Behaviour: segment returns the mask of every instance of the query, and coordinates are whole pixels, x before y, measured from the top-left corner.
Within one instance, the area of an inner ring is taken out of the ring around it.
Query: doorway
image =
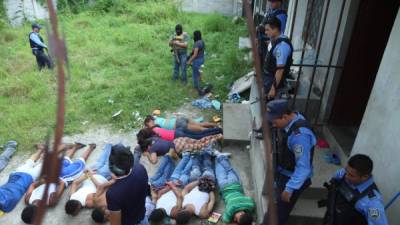
[[[356,135],[364,114],[379,67],[382,58],[390,35],[399,6],[399,0],[389,0],[385,1],[375,0],[362,0],[360,3],[346,58],[342,75],[340,79],[329,122],[329,126],[331,131],[347,155],[350,154]]]

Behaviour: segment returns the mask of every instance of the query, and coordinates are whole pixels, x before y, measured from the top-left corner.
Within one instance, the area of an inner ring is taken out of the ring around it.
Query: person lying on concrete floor
[[[80,177],[83,172],[85,168],[85,163],[88,158],[92,152],[96,148],[96,144],[89,144],[89,146],[80,158],[72,162],[71,158],[73,157],[77,150],[83,148],[85,145],[77,143],[71,147],[67,150],[61,165],[61,169],[59,179],[59,183],[50,183],[45,203],[46,205],[52,207],[56,205],[60,199],[64,191],[66,186],[71,182]],[[43,199],[42,198],[45,190],[46,182],[45,178],[40,180],[34,183],[30,186],[25,196],[25,202],[27,205],[24,209],[21,214],[21,218],[25,223],[30,224],[34,223],[35,216],[38,206]]]
[[[177,138],[182,137],[188,137],[194,139],[200,139],[204,137],[217,134],[221,134],[222,133],[222,129],[218,127],[214,128],[209,128],[202,131],[191,131],[187,129],[183,129],[181,128],[174,130],[169,130],[161,128],[160,127],[156,125],[156,126],[149,128],[145,128],[140,131],[137,135],[137,139],[138,141],[147,139],[148,138],[154,136],[158,136],[167,141],[172,141]]]
[[[207,129],[208,128],[213,128],[219,126],[215,123],[205,122],[197,122],[193,120],[189,119],[185,117],[177,117],[165,118],[157,116],[147,115],[144,121],[145,128],[149,128],[154,127],[154,126],[159,125],[161,128],[169,130],[182,129],[186,129],[192,131],[203,131]]]
[[[222,221],[226,224],[251,225],[253,221],[252,213],[255,207],[255,204],[251,197],[245,196],[239,177],[237,173],[232,167],[229,161],[227,153],[222,153],[216,152],[215,169],[216,176],[219,189],[223,199],[225,203],[225,210],[222,217]]]
[[[141,142],[138,149],[134,149],[137,150],[141,149],[140,150],[144,156],[146,156],[152,164],[156,164],[158,161],[158,156],[169,155],[175,159],[179,158],[178,157],[176,152],[175,149],[174,143],[170,141],[166,141],[158,137],[151,137]]]
[[[109,186],[108,181],[111,177],[111,173],[109,169],[109,157],[112,150],[112,144],[106,144],[104,148],[95,165],[88,166],[90,169],[85,170],[85,174],[82,174],[77,180],[73,181],[69,194],[70,195],[69,199],[66,203],[65,208],[66,213],[70,215],[75,216],[79,213],[82,208],[94,208],[95,199],[97,196],[98,200],[96,202],[98,207],[106,207],[105,194],[104,189]]]
[[[192,216],[197,216],[201,219],[207,219],[212,211],[215,203],[215,196],[214,192],[215,188],[215,181],[208,176],[204,176],[197,181],[195,181],[187,185],[182,191],[183,200],[182,207],[176,215],[175,219],[177,224],[187,224]]]
[[[4,146],[5,149],[4,150],[0,156],[0,172],[7,166],[12,156],[15,152],[16,151],[17,143],[16,141],[8,141]]]
[[[214,135],[210,135],[198,140],[185,137],[178,138],[173,141],[175,148],[175,152],[180,153],[186,151],[193,152],[200,151],[206,147],[213,143],[216,143],[223,140],[223,135],[221,134],[218,134]]]
[[[39,160],[45,148],[45,145],[36,145],[36,152],[30,156],[30,157],[25,163],[20,166],[13,172],[9,176],[8,181],[4,184],[0,186],[0,211],[5,212],[9,212],[13,210],[28,189],[31,184],[39,178],[42,166],[42,164]]]
[[[166,186],[161,190],[151,189],[153,205],[155,203],[155,208],[149,216],[149,220],[150,224],[157,225],[161,225],[165,224],[164,220],[165,220],[167,216],[171,218],[175,218],[177,213],[181,208],[183,199],[181,194],[181,190],[177,187],[171,182],[165,182]]]

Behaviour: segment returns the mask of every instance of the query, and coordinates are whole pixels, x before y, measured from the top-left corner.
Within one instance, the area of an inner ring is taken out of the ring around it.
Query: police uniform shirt
[[[389,225],[385,214],[383,202],[381,194],[377,190],[373,190],[375,195],[375,196],[371,198],[367,195],[357,201],[355,205],[356,210],[361,213],[368,222],[368,225]],[[360,193],[367,189],[374,182],[372,177],[365,182],[358,185],[353,185],[348,183],[353,189],[357,189]],[[334,178],[338,179],[342,179],[345,175],[346,172],[344,168],[337,171]],[[345,180],[346,184],[348,182]]]
[[[293,132],[288,138],[287,144],[289,149],[294,153],[296,163],[294,172],[292,174],[288,171],[281,172],[283,174],[290,177],[290,178],[285,187],[285,191],[291,193],[295,190],[299,190],[307,179],[311,178],[313,174],[312,170],[313,170],[311,163],[311,152],[317,141],[315,136],[311,130],[305,127],[301,127],[297,130],[300,132]],[[301,114],[297,113],[297,115],[288,125],[285,129],[287,133],[293,124],[299,120],[306,120]]]
[[[39,34],[35,32],[32,32],[29,36],[30,40],[32,40],[34,42],[38,45],[44,48],[48,48],[47,47],[41,40],[40,41]]]
[[[275,48],[273,52],[273,54],[276,60],[276,66],[281,68],[285,66],[290,55],[291,55],[292,51],[290,47],[286,42],[282,41],[283,42],[278,43]],[[268,50],[269,51],[270,51],[272,47],[272,43],[270,42],[269,41]],[[281,37],[285,37],[288,38],[284,35],[279,36]]]

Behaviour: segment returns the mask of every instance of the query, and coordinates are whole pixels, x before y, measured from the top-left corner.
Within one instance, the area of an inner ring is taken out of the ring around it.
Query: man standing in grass
[[[36,58],[39,70],[42,70],[46,65],[50,70],[52,67],[52,63],[49,58],[44,52],[44,49],[48,50],[48,47],[43,43],[43,39],[40,35],[39,33],[41,28],[41,26],[37,24],[32,24],[32,31],[29,35],[29,38],[30,46],[32,50],[32,54],[36,56]]]
[[[173,55],[174,64],[173,81],[174,81],[178,80],[179,76],[179,68],[181,68],[182,78],[181,82],[182,81],[185,85],[187,82],[186,68],[187,54],[187,50],[189,38],[189,35],[185,32],[183,32],[183,30],[182,25],[178,24],[177,24],[175,28],[175,34],[172,38],[169,43],[169,46],[172,47]]]

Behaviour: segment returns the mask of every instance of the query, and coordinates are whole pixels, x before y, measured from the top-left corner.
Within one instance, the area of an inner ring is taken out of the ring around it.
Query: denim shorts
[[[186,129],[188,125],[189,121],[188,119],[183,117],[180,117],[176,119],[176,129]]]

